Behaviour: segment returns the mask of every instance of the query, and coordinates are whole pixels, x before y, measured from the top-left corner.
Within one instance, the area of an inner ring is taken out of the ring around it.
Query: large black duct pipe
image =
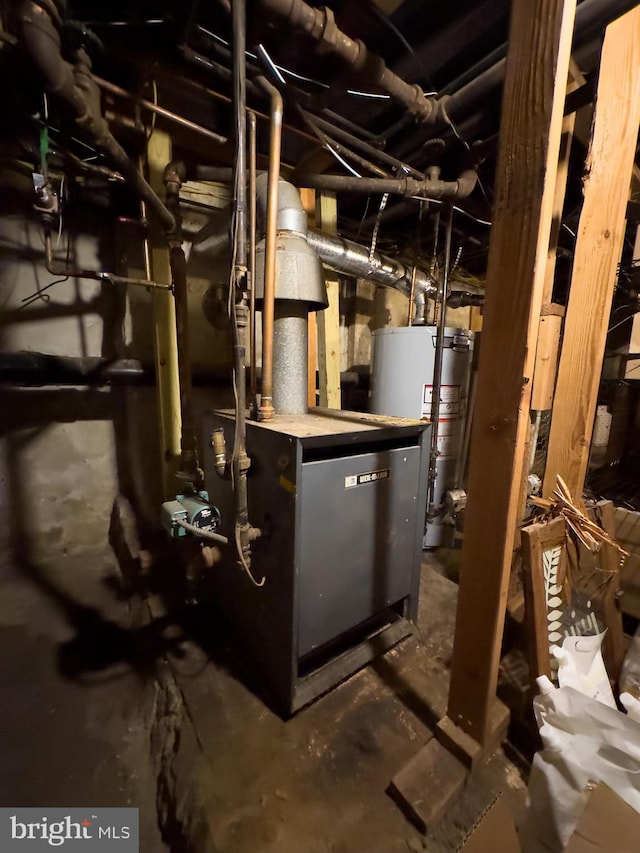
[[[101,357],[80,357],[60,356],[30,351],[0,352],[0,386],[40,387],[45,386],[85,386],[100,387],[116,385],[154,386],[156,378],[155,365],[134,359],[120,359],[114,360]],[[228,371],[207,369],[194,371],[193,384],[197,386],[229,386]]]

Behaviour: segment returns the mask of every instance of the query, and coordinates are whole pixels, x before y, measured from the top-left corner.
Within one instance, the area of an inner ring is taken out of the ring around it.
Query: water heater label
[[[345,489],[352,488],[357,486],[371,483],[383,480],[389,479],[390,475],[390,469],[381,469],[381,470],[354,475],[352,475],[345,477]]]
[[[439,420],[455,419],[460,416],[461,394],[461,385],[442,385],[440,389],[440,415]],[[423,389],[421,417],[430,417],[433,397],[433,386],[424,384]]]

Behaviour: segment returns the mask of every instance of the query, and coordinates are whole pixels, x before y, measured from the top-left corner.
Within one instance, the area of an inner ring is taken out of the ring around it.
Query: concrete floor
[[[141,819],[141,853],[246,853],[399,853],[407,850],[452,851],[499,791],[521,792],[524,784],[516,768],[499,754],[471,779],[459,801],[425,839],[412,827],[385,791],[391,778],[429,738],[431,726],[445,711],[457,586],[424,562],[418,633],[285,723],[260,699],[261,687],[214,632],[200,643],[210,627],[206,613],[192,617],[187,632],[164,616],[159,598],[142,602],[117,594],[112,558],[102,553],[26,571],[8,567],[0,575],[0,638],[5,653],[0,657],[0,800],[3,805],[138,805]]]
[[[4,806],[139,806],[142,851],[165,851],[156,819],[156,779],[148,745],[155,688],[152,670],[145,672],[131,665],[134,638],[130,606],[116,597],[110,581],[113,577],[113,557],[99,552],[79,558],[61,558],[49,564],[19,568],[6,565],[0,568],[0,750],[0,803]]]

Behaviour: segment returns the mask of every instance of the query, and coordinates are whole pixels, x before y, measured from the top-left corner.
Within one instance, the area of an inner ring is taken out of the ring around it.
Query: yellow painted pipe
[[[180,462],[181,438],[180,390],[174,294],[168,291],[155,290],[152,294],[152,304],[154,331],[154,349],[158,400],[164,498],[169,499],[175,495],[176,489],[175,475]],[[172,148],[170,136],[162,131],[154,130],[149,138],[147,146],[147,157],[150,185],[161,197],[164,193],[163,175],[166,165],[172,160]],[[171,283],[171,276],[169,251],[162,227],[152,221],[150,225],[151,249],[151,269],[154,280],[163,283]]]

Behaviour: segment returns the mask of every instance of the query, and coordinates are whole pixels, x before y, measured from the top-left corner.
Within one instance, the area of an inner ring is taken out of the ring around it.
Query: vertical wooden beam
[[[543,313],[540,319],[538,338],[536,348],[536,355],[531,402],[531,409],[538,411],[546,411],[551,410],[557,369],[561,330],[564,313],[564,307],[548,303],[543,309]],[[545,314],[545,308],[550,309]]]
[[[551,425],[543,494],[548,495],[552,492],[558,473],[562,476],[572,494],[580,496],[583,491],[607,334],[607,326],[625,230],[625,213],[633,169],[640,117],[640,5],[607,27],[602,51],[594,120],[584,183],[584,198],[575,249],[573,269]]]
[[[317,405],[316,392],[317,350],[317,327],[316,312],[309,312],[308,317],[308,375],[307,379],[308,391],[308,406],[313,407]],[[316,205],[315,190],[308,188],[300,188],[300,195],[303,208],[307,214],[309,227],[315,227],[315,209]]]
[[[340,382],[339,279],[335,273],[325,267],[325,279],[329,304],[327,309],[317,312],[319,391],[319,406],[339,409],[341,405]],[[316,223],[322,230],[333,234],[337,233],[337,207],[335,193],[322,191],[316,194]]]
[[[551,229],[543,290],[541,314],[536,349],[530,409],[538,413],[536,417],[540,418],[540,412],[551,410],[556,378],[564,307],[552,303],[557,256],[558,239],[560,234],[570,159],[576,116],[575,112],[563,117],[559,158],[554,197]],[[531,471],[531,461],[535,456],[539,428],[532,426],[525,458],[530,463],[523,465],[521,495],[515,529],[520,529],[526,513],[528,493],[528,476]],[[567,87],[568,94],[586,82],[574,60],[571,59]],[[522,601],[520,595],[509,599],[508,607],[512,614]],[[514,558],[519,557],[518,537],[515,536]]]
[[[550,233],[576,0],[513,0],[503,102],[492,231],[489,254],[483,334],[471,444],[468,497],[448,713],[440,726],[454,727],[483,746],[490,742],[492,721],[497,706],[496,687],[515,528],[528,427],[529,400]]]
[[[630,354],[640,353],[640,314],[636,314],[633,318],[628,350]],[[638,374],[637,369],[638,365],[638,361],[626,361],[624,372],[624,378],[637,378]],[[633,254],[634,259],[640,258],[640,224],[636,230]]]
[[[556,183],[554,196],[552,221],[543,294],[543,305],[552,302],[553,288],[556,264],[558,239],[562,224],[562,218],[570,158],[577,113],[573,112],[563,117],[561,136],[559,160],[556,176]],[[571,93],[585,83],[585,79],[575,61],[571,59],[567,87],[567,93]]]
[[[531,402],[531,410],[544,411],[551,410],[557,370],[560,339],[564,310],[555,310],[552,301],[557,255],[558,240],[561,227],[567,180],[576,116],[575,112],[563,117],[560,147],[560,151],[553,205],[553,213],[542,300],[543,304],[536,353]],[[570,61],[567,93],[570,93],[585,83],[585,79],[574,60]]]
[[[576,116],[575,112],[564,116],[562,123],[559,158],[555,186],[551,227],[543,290],[541,314],[536,345],[536,356],[534,365],[530,409],[538,412],[551,410],[556,378],[564,307],[552,303],[553,289],[556,268],[558,240],[561,227],[569,166]],[[525,463],[523,467],[519,506],[516,521],[516,530],[521,527],[526,512],[530,466],[526,460],[530,460],[532,449],[535,455],[535,449],[532,445],[537,442],[538,430],[532,427],[529,433],[525,453]],[[586,82],[573,58],[570,62],[566,93],[572,92]],[[514,555],[518,553],[518,536],[514,538],[515,548]]]
[[[176,489],[175,475],[179,462],[181,447],[181,422],[177,343],[174,296],[171,292],[154,289],[151,296],[154,328],[154,351],[159,413],[163,486],[164,498],[168,499],[175,495]],[[163,175],[165,167],[172,157],[171,139],[165,132],[154,130],[147,143],[147,161],[150,185],[156,193],[164,197]],[[164,233],[158,223],[150,220],[151,261],[152,276],[157,282],[170,283],[171,279],[169,252]]]

